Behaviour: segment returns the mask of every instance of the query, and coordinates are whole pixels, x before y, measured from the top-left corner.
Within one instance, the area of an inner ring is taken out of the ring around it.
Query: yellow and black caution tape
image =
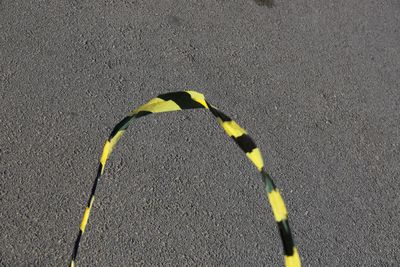
[[[288,216],[284,201],[270,176],[264,169],[264,164],[260,151],[244,129],[239,126],[236,122],[206,101],[203,95],[194,91],[181,91],[163,94],[151,100],[147,103],[134,110],[116,125],[105,143],[98,168],[97,175],[93,184],[89,199],[83,216],[78,235],[75,242],[70,264],[70,267],[74,267],[75,262],[81,238],[85,230],[93,203],[94,202],[96,189],[101,176],[103,174],[106,162],[117,143],[124,133],[133,119],[156,113],[202,108],[207,109],[215,116],[219,124],[246,154],[249,159],[255,166],[261,174],[272,210],[275,219],[277,223],[280,234],[283,244],[285,263],[285,267],[301,267],[301,261],[297,249],[294,245],[288,221]]]

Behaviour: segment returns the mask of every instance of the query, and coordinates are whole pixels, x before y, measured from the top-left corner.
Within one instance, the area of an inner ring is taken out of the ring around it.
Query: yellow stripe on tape
[[[125,130],[119,130],[111,140],[107,140],[104,146],[101,158],[100,157],[100,162],[102,165],[102,169],[101,173],[103,173],[106,163],[106,162],[117,143],[122,136],[124,134]]]
[[[186,90],[185,92],[189,93],[193,99],[200,99],[205,100],[205,96],[202,94],[198,92],[191,90]]]
[[[103,148],[103,150],[100,160],[101,165],[102,163],[103,170],[105,166],[105,164],[108,158],[110,153],[111,153],[111,145],[109,141],[110,140],[107,140]]]
[[[277,189],[275,189],[268,193],[268,198],[274,215],[276,222],[279,222],[285,219],[287,219],[287,211],[283,200],[281,196],[281,195]]]
[[[247,134],[247,132],[242,128],[234,121],[225,121],[225,122],[218,118],[217,120],[229,136],[237,138],[238,137],[242,136],[243,134]]]
[[[294,251],[293,255],[289,256],[285,256],[285,266],[288,267],[301,267],[301,263],[299,255],[296,247],[294,247]]]
[[[92,196],[92,198],[90,202],[90,206],[88,207],[86,207],[82,221],[80,227],[80,231],[81,229],[82,233],[84,233],[88,220],[94,199],[94,196]]]
[[[205,99],[204,95],[195,91],[184,91],[188,93],[189,93],[192,99],[197,102],[204,106],[204,107],[208,109],[209,108],[205,100]]]
[[[250,152],[246,153],[246,155],[253,163],[257,168],[260,172],[261,171],[264,165],[263,159],[260,150],[257,148],[256,148],[251,151],[253,152]]]
[[[146,110],[147,108],[160,103],[165,102],[165,100],[158,98],[154,98],[152,99],[145,104],[142,105],[131,112],[131,116],[133,114],[135,114],[141,111],[148,111]]]
[[[136,114],[141,111],[146,111],[154,113],[168,112],[173,111],[177,111],[182,109],[173,101],[171,100],[166,101],[162,100],[160,100],[164,102],[159,102],[150,104],[146,104],[133,111],[132,114]]]

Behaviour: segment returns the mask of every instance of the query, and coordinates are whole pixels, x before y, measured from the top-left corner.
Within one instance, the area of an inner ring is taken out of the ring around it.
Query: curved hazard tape
[[[287,211],[283,200],[279,191],[275,186],[273,181],[270,176],[264,169],[264,164],[260,151],[244,129],[240,127],[237,123],[206,101],[203,95],[194,91],[180,91],[160,95],[147,103],[134,110],[115,126],[104,146],[97,173],[83,217],[78,235],[76,239],[70,263],[70,267],[74,267],[74,263],[76,258],[81,238],[85,230],[95,197],[96,189],[101,176],[103,174],[106,162],[117,143],[124,133],[133,119],[142,117],[150,114],[188,109],[208,109],[213,114],[220,125],[225,131],[237,144],[246,154],[249,159],[261,174],[272,210],[275,219],[277,223],[280,234],[283,244],[285,263],[285,267],[297,267],[301,266],[300,258],[297,249],[294,244],[289,226]]]

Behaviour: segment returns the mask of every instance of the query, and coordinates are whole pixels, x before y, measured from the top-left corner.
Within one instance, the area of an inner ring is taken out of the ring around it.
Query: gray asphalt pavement
[[[400,266],[400,93],[400,4],[398,0],[370,1],[209,0],[205,1],[73,0],[66,1],[0,0],[0,266],[67,266],[104,142],[113,126],[129,111],[161,93],[191,89],[204,93],[207,99],[247,129],[265,156],[268,168],[282,192],[287,205],[292,229],[304,266]],[[150,116],[134,123],[112,155],[98,190],[96,201],[79,252],[77,266],[283,266],[281,242],[257,171],[206,111],[188,111]]]

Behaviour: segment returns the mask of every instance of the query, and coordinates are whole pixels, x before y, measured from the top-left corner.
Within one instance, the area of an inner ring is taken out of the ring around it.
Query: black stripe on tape
[[[83,231],[79,230],[78,236],[77,236],[74,247],[72,255],[72,260],[75,260],[76,259],[79,246],[81,237],[82,236],[82,232]]]
[[[158,96],[158,98],[160,98],[166,101],[171,100],[175,102],[181,109],[188,109],[205,108],[204,106],[197,102],[192,99],[190,94],[186,92],[170,92],[172,93],[163,94]]]
[[[289,225],[287,220],[283,220],[283,221],[277,223],[282,241],[284,249],[284,254],[288,256],[289,256],[293,255],[294,251],[293,249],[294,245],[290,230]]]
[[[209,107],[210,110],[215,117],[220,118],[222,121],[226,122],[227,121],[232,121],[232,119],[228,116],[224,114],[224,113],[213,107],[207,102],[206,102]]]
[[[131,116],[127,116],[119,122],[114,128],[111,133],[109,137],[109,141],[110,140],[121,130],[125,130],[129,125],[130,120],[134,117]]]
[[[234,140],[237,144],[245,153],[249,153],[250,152],[257,147],[253,141],[247,134],[243,134],[242,136],[238,137],[237,138],[233,137]]]

